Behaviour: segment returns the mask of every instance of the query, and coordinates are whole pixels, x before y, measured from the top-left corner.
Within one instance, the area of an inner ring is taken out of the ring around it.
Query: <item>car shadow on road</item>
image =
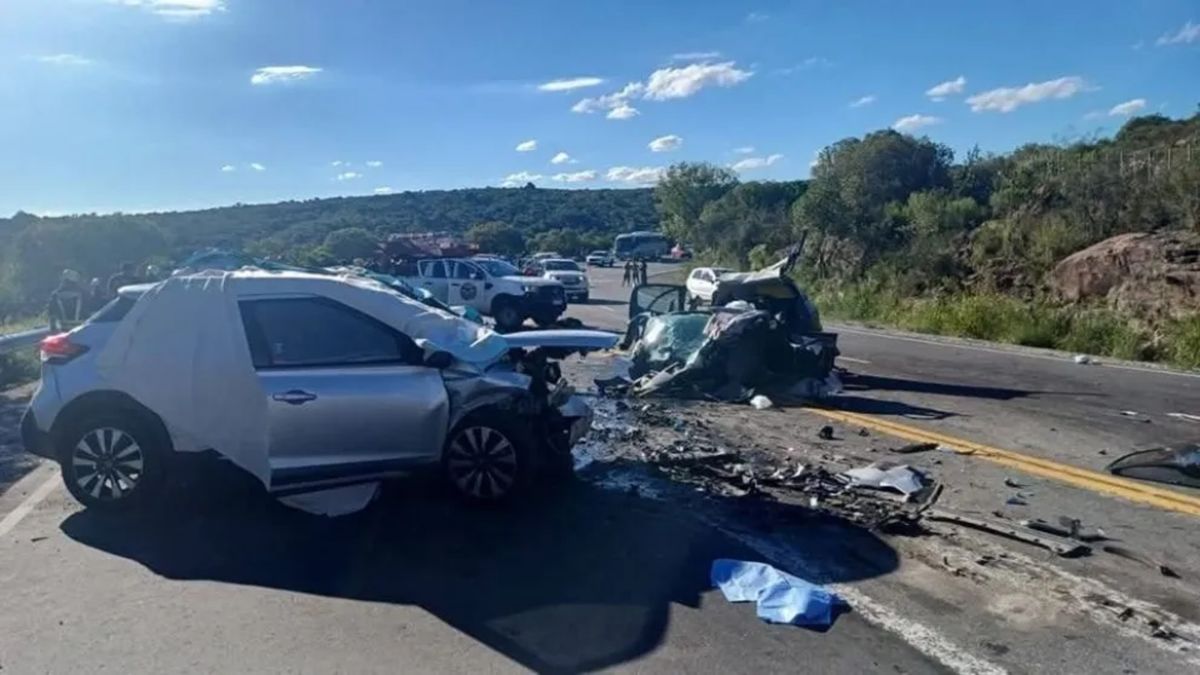
[[[673,604],[696,608],[710,588],[708,573],[712,560],[722,557],[762,560],[761,556],[671,504],[577,481],[526,504],[502,510],[474,509],[406,481],[365,511],[338,519],[317,518],[282,506],[242,475],[221,475],[217,486],[206,476],[203,495],[183,494],[152,515],[118,518],[90,511],[75,512],[60,525],[63,532],[77,542],[136,562],[168,579],[221,581],[340,598],[418,606],[522,666],[538,672],[574,672],[611,667],[647,654],[665,639]],[[827,582],[850,581],[892,572],[898,564],[895,550],[874,535],[855,527],[854,556],[870,562],[841,567]],[[819,524],[823,551],[837,548],[824,540],[830,523]],[[804,520],[798,515],[781,518],[794,524]]]
[[[957,413],[923,406],[914,405],[897,401],[883,400],[847,395],[838,395],[826,398],[822,403],[839,410],[861,414],[906,417],[911,419],[932,420],[941,420],[961,416]]]
[[[870,391],[875,390],[902,391],[960,397],[981,398],[1005,401],[1042,393],[1038,391],[974,385],[964,385],[872,375],[857,374],[844,380],[845,391]]]

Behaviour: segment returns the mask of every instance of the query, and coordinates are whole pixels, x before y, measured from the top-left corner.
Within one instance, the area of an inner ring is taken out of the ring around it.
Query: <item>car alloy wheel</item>
[[[469,497],[481,500],[499,499],[506,496],[515,486],[520,468],[516,448],[511,440],[497,429],[485,426],[469,426],[459,430],[447,448],[447,467],[450,477],[456,488]]]
[[[137,488],[143,476],[145,459],[141,446],[130,433],[111,427],[103,427],[90,430],[84,434],[72,450],[70,455],[72,479],[79,490],[96,500],[113,502],[123,499]]]

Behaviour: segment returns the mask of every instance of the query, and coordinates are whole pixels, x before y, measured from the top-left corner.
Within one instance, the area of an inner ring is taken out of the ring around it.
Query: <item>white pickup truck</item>
[[[563,284],[555,280],[539,277],[522,276],[519,270],[503,260],[492,258],[438,258],[421,260],[400,277],[411,285],[429,290],[439,300],[446,304],[468,306],[495,320],[498,329],[505,331],[517,329],[526,319],[532,318],[540,327],[554,323],[566,309],[566,296]]]

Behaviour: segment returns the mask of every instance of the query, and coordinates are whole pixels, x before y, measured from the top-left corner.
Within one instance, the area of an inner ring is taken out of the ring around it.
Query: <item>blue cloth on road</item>
[[[827,591],[823,588],[781,571],[767,564],[726,559],[716,559],[712,565],[710,575],[713,585],[721,590],[727,600],[731,602],[755,601],[757,605],[757,615],[766,622],[810,626],[828,627],[833,621],[833,606],[841,601],[836,595]]]

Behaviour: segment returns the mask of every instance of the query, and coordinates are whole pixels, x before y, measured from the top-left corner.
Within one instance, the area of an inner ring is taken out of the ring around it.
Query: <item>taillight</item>
[[[68,333],[61,333],[45,337],[40,344],[41,360],[45,363],[59,364],[68,362],[87,351],[88,347],[71,342]]]

